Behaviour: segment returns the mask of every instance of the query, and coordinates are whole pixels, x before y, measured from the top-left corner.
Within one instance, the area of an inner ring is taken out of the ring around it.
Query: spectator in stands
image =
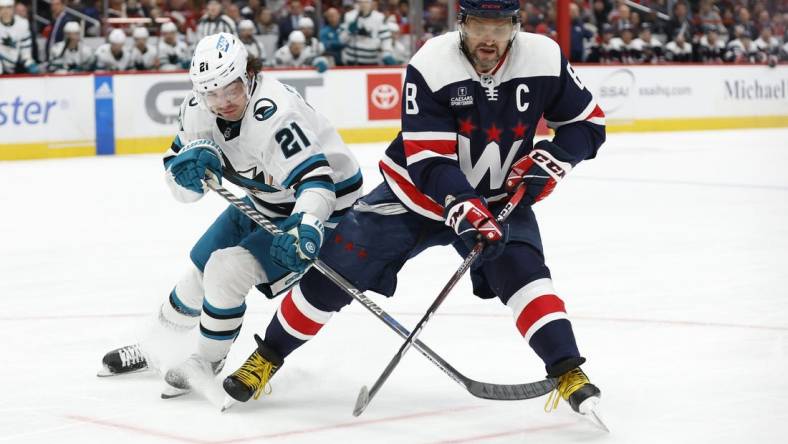
[[[383,14],[373,9],[371,0],[356,0],[356,8],[345,15],[345,20],[341,28],[340,39],[345,45],[342,54],[342,60],[345,65],[374,65],[382,63],[388,65],[397,64],[391,53],[392,49],[391,34],[384,21]]]
[[[630,7],[622,2],[620,3],[616,9],[612,11],[608,17],[608,21],[613,27],[614,32],[620,34],[623,29],[628,28],[632,29],[633,25],[631,18],[631,12]]]
[[[324,13],[325,22],[319,33],[319,38],[325,47],[325,55],[331,58],[334,64],[341,64],[341,51],[344,46],[340,40],[340,24],[341,16],[338,10],[332,7],[327,9]]]
[[[436,3],[428,7],[426,18],[424,24],[424,32],[434,37],[442,34],[447,31],[447,18],[446,11],[443,5]]]
[[[146,10],[143,6],[139,0],[126,0],[125,11],[125,16],[128,18],[143,18],[148,16]]]
[[[280,29],[278,23],[275,22],[273,15],[270,9],[264,7],[259,12],[256,25],[257,25],[258,33],[261,35],[272,35],[276,36],[278,41],[280,34]]]
[[[144,27],[135,27],[132,33],[133,41],[133,46],[131,50],[131,63],[134,69],[141,71],[145,71],[157,69],[159,65],[159,60],[156,53],[156,49],[148,43],[149,37],[149,31]]]
[[[706,29],[706,31],[699,41],[698,55],[699,61],[706,63],[719,63],[723,61],[725,56],[726,48],[724,39],[720,36],[718,31],[719,27],[712,25]]]
[[[668,62],[688,62],[692,60],[692,55],[693,53],[692,46],[686,39],[684,32],[679,32],[672,41],[669,42],[665,47],[665,57]]]
[[[663,51],[662,44],[657,38],[652,35],[652,26],[648,23],[644,23],[641,28],[638,38],[633,41],[631,45],[635,53],[635,57],[642,63],[657,63],[663,60]]]
[[[48,71],[56,73],[82,72],[92,70],[95,63],[95,57],[93,51],[89,46],[84,44],[81,37],[82,31],[80,24],[75,21],[70,21],[64,27],[64,40],[53,45],[49,58]]]
[[[593,0],[592,11],[593,22],[597,28],[598,31],[600,31],[604,24],[608,24],[607,18],[610,13],[611,9],[611,4],[604,0]]]
[[[682,34],[682,38],[686,39],[686,36],[691,35],[694,33],[692,24],[689,17],[689,13],[687,5],[683,0],[680,0],[673,5],[673,13],[671,19],[666,26],[665,32],[669,36],[677,36],[678,34]]]
[[[48,57],[50,53],[53,44],[63,40],[64,36],[63,28],[68,21],[74,20],[74,17],[67,13],[65,8],[66,8],[65,0],[51,0],[50,6],[51,18],[51,26],[47,40],[45,50]]]
[[[285,43],[285,39],[289,39],[291,32],[299,29],[299,22],[301,18],[310,16],[304,12],[304,5],[302,0],[289,0],[289,13],[283,18],[279,22],[280,41],[279,41],[277,46],[282,47]]]
[[[160,31],[160,38],[158,44],[157,53],[159,60],[159,69],[163,71],[171,71],[181,69],[188,69],[190,64],[191,55],[185,42],[179,38],[177,26],[172,22],[167,22],[162,25]]]
[[[397,64],[405,64],[409,62],[411,55],[410,47],[404,43],[400,37],[400,26],[394,22],[390,22],[386,24],[389,28],[391,34],[392,44],[392,55]]]
[[[197,27],[196,26],[197,22],[200,17],[197,12],[190,7],[189,0],[165,0],[163,8],[164,14],[172,19],[172,20],[176,25],[180,34],[184,35]]]
[[[229,3],[225,8],[226,14],[237,26],[243,18],[241,12],[241,8],[235,3]]]
[[[783,39],[784,43],[782,47],[781,46],[781,51],[780,60],[783,61],[788,61],[788,31],[785,31]]]
[[[131,53],[130,49],[126,47],[126,35],[124,31],[116,28],[111,31],[108,37],[107,42],[98,47],[95,54],[96,58],[96,65],[95,69],[98,71],[124,71],[132,68]]]
[[[602,25],[602,30],[599,42],[592,45],[590,51],[587,61],[593,63],[599,63],[606,64],[619,62],[622,40],[616,37],[610,24],[606,23]]]
[[[205,15],[198,21],[196,36],[196,41],[200,41],[203,37],[221,32],[226,32],[232,34],[237,34],[236,23],[226,15],[222,13],[222,4],[217,0],[209,0],[207,4]]]
[[[700,8],[695,21],[695,25],[697,29],[708,30],[712,28],[716,29],[719,32],[723,28],[722,19],[717,8],[713,3],[713,0],[702,0],[700,4]]]
[[[740,7],[738,11],[737,20],[736,19],[737,26],[742,28],[744,33],[746,33],[749,37],[751,39],[758,35],[755,25],[751,19],[751,15],[749,11],[746,7]],[[741,35],[735,34],[739,38],[741,38]]]
[[[762,28],[759,37],[754,42],[755,46],[761,54],[759,57],[759,61],[766,61],[771,57],[775,57],[779,56],[780,46],[779,40],[772,35],[772,31],[770,27],[767,26]]]
[[[625,27],[620,30],[621,39],[620,50],[620,61],[625,64],[637,64],[642,63],[642,55],[634,44],[634,32],[632,28],[628,27]]]
[[[738,25],[735,30],[737,38],[728,43],[725,59],[726,61],[734,63],[757,63],[759,60],[759,52],[746,29]]]
[[[585,56],[586,41],[591,39],[595,35],[590,30],[586,28],[580,16],[580,9],[576,3],[569,3],[570,29],[571,33],[570,38],[570,62],[581,62],[585,61],[586,55]]]
[[[305,44],[306,40],[304,35],[300,30],[295,30],[290,33],[287,44],[276,51],[275,56],[275,66],[280,67],[303,67],[310,66],[313,56],[310,49]]]
[[[756,28],[759,33],[765,28],[770,28],[772,24],[769,11],[764,9],[758,13],[757,18]]]
[[[265,49],[254,37],[255,29],[254,23],[251,20],[245,19],[238,24],[238,34],[239,38],[246,48],[248,56],[256,58],[263,62],[265,66],[267,55]]]
[[[32,56],[32,37],[29,23],[26,19],[15,14],[14,0],[0,0],[0,66],[0,71],[6,74],[23,73],[38,73],[38,67]]]

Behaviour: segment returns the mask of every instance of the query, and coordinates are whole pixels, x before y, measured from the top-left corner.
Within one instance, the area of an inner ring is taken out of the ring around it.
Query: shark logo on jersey
[[[266,98],[262,98],[257,101],[254,106],[254,116],[256,120],[261,121],[267,120],[269,118],[274,115],[278,108],[276,104],[271,100]]]

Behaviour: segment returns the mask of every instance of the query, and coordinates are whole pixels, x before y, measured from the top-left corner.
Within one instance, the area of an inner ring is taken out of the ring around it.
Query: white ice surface
[[[495,402],[473,398],[412,349],[360,419],[350,415],[359,387],[373,382],[402,341],[357,304],[334,317],[317,338],[292,355],[273,381],[273,394],[221,414],[209,401],[196,395],[169,401],[159,400],[160,378],[150,373],[102,380],[94,376],[104,351],[133,341],[186,266],[191,245],[226,204],[214,194],[193,205],[178,204],[168,195],[158,155],[0,163],[0,296],[3,308],[0,317],[0,441],[18,443],[154,443],[351,442],[358,443],[515,442],[552,443],[783,443],[788,419],[788,205],[788,130],[760,130],[636,135],[612,134],[596,160],[581,164],[538,209],[547,258],[559,294],[565,299],[582,353],[590,359],[584,369],[603,392],[602,412],[613,433],[601,433],[563,404],[556,413],[543,413],[543,401]],[[498,302],[477,300],[464,280],[428,325],[421,338],[468,377],[509,384],[542,378],[542,364],[517,334],[508,309]],[[398,295],[390,300],[375,295],[375,300],[409,328],[417,322],[461,260],[449,248],[433,249],[408,264],[401,273]],[[238,366],[253,349],[252,332],[263,332],[278,303],[252,292],[243,330],[231,353],[225,374]],[[384,144],[354,147],[364,169],[367,191],[380,180],[375,166]]]

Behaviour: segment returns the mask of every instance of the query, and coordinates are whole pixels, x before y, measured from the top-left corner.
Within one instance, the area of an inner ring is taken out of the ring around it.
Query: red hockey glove
[[[503,251],[508,235],[508,231],[502,228],[479,197],[469,194],[464,194],[457,197],[447,205],[444,212],[445,224],[453,229],[470,250],[479,241],[485,241],[485,247],[482,253],[482,260],[491,260],[499,256]]]
[[[531,204],[538,202],[548,196],[553,190],[558,182],[571,171],[572,165],[566,159],[570,157],[554,143],[547,141],[539,141],[529,154],[516,161],[513,165],[505,183],[506,190],[512,192],[522,181],[527,188],[526,194]]]

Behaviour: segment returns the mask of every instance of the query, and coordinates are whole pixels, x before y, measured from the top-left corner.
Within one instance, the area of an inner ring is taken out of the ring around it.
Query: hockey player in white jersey
[[[134,41],[134,45],[131,49],[131,62],[134,69],[142,71],[152,70],[157,68],[159,63],[155,47],[148,43],[149,33],[145,27],[138,27],[133,30],[132,36]]]
[[[108,36],[108,42],[98,47],[95,54],[96,58],[96,71],[121,71],[133,68],[130,48],[125,47],[127,38],[125,32],[121,29],[116,29],[112,30]]]
[[[291,32],[286,45],[280,48],[275,52],[274,63],[276,67],[301,67],[310,66],[314,57],[311,48],[307,47],[304,34],[300,31],[296,30]]]
[[[244,46],[233,34],[219,33],[205,38],[197,44],[190,71],[194,91],[181,104],[179,129],[170,148],[163,156],[167,183],[176,199],[182,202],[193,202],[203,197],[206,190],[203,181],[207,173],[241,187],[247,194],[246,200],[281,227],[285,234],[274,236],[263,230],[232,206],[222,213],[196,244],[190,254],[192,265],[161,305],[159,321],[177,331],[186,331],[200,324],[200,334],[195,353],[184,362],[166,371],[164,398],[189,392],[192,378],[213,377],[220,369],[240,329],[246,307],[245,296],[254,285],[270,298],[284,292],[297,281],[316,256],[324,239],[361,194],[362,178],[357,162],[327,119],[313,110],[295,90],[258,71],[260,66],[248,62]],[[100,376],[120,374],[148,368],[150,360],[135,344],[106,353]],[[251,357],[244,367],[256,372],[259,361]]]
[[[341,27],[340,40],[345,46],[342,51],[343,63],[347,65],[376,65],[381,63],[387,65],[398,64],[392,55],[392,45],[391,34],[386,24],[382,13],[373,9],[371,0],[356,0],[356,9],[349,11],[345,16],[345,20]]]
[[[39,69],[32,56],[32,39],[29,22],[24,18],[14,14],[14,0],[0,0],[0,66],[0,72],[7,74],[22,73],[38,73]]]
[[[161,36],[157,48],[157,54],[159,61],[159,69],[165,71],[170,71],[182,69],[188,69],[191,59],[191,54],[185,42],[178,38],[178,33],[177,26],[171,22],[167,22],[162,25],[161,30]]]
[[[256,58],[261,60],[265,66],[266,63],[267,56],[264,45],[262,45],[255,39],[254,34],[256,29],[254,24],[251,20],[245,19],[238,24],[238,34],[239,38],[244,45],[250,58]]]
[[[78,22],[72,21],[65,24],[64,28],[64,40],[54,43],[50,49],[50,54],[48,68],[50,72],[60,73],[89,71],[93,68],[95,61],[95,57],[92,49],[82,41],[81,34],[81,27]]]

